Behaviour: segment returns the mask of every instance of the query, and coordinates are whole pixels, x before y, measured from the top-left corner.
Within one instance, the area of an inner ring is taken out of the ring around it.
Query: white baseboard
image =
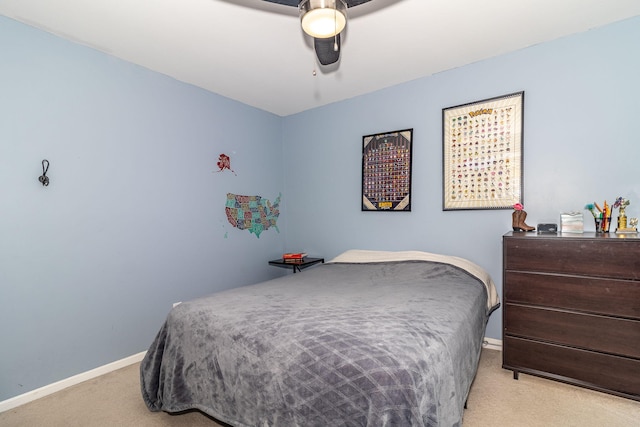
[[[501,340],[485,337],[484,339],[483,348],[494,350],[502,351],[502,340]]]
[[[146,351],[139,353],[99,367],[42,387],[28,392],[0,402],[0,412],[6,411],[59,391],[69,387],[94,378],[136,363],[140,361],[144,358]]]

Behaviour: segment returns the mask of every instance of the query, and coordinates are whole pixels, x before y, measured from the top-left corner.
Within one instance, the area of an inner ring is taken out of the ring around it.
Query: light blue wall
[[[349,248],[392,250],[417,249],[468,257],[492,273],[501,294],[501,236],[510,228],[510,211],[442,211],[441,108],[525,90],[524,166],[526,222],[556,221],[561,210],[581,210],[586,202],[631,198],[630,216],[640,216],[639,143],[636,117],[640,104],[640,17],[288,117],[280,118],[0,17],[0,328],[0,401],[146,349],[173,302],[283,274],[265,263],[286,250],[303,250],[330,258]],[[360,211],[361,153],[362,135],[413,127],[414,131],[413,197],[411,213],[364,213]],[[227,191],[274,197],[283,192],[280,233],[270,230],[257,237],[227,225],[223,207]],[[236,173],[213,173],[219,153],[230,154]],[[491,316],[487,336],[501,338],[501,311]],[[44,189],[38,182],[43,158],[50,160],[50,186]]]
[[[264,231],[259,238],[228,225],[224,209],[227,192],[261,195],[273,201],[283,189],[281,118],[180,82],[0,16],[0,401],[122,358],[146,350],[174,302],[186,300],[221,289],[254,282],[283,274],[266,263],[283,252],[284,232]],[[220,153],[230,154],[234,172],[214,173]],[[38,182],[43,158],[50,160],[50,185],[45,188]],[[287,221],[283,212],[278,225]]]
[[[640,16],[632,19],[477,63],[317,109],[286,117],[284,123],[285,192],[288,196],[287,246],[330,258],[350,248],[389,250],[424,250],[466,257],[488,269],[502,294],[502,265],[501,236],[511,228],[511,210],[442,211],[442,108],[525,90],[524,125],[524,202],[529,225],[550,221],[558,223],[560,211],[583,210],[585,203],[608,200],[610,204],[618,195],[631,199],[628,216],[640,216],[640,132],[637,125],[640,108]],[[360,212],[362,135],[414,128],[412,213]],[[487,336],[501,339],[501,311],[496,311],[489,322]],[[593,225],[587,220],[586,229],[593,230]]]

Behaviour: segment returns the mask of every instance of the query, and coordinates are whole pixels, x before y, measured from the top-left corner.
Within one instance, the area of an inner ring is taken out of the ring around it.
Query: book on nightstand
[[[284,253],[282,257],[282,258],[285,262],[289,262],[294,263],[303,261],[307,254],[305,253]]]

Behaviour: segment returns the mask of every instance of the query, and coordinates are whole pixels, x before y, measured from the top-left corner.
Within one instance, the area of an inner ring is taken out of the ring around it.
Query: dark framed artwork
[[[523,111],[524,91],[498,97],[442,109],[443,137],[443,210],[488,209],[512,209],[514,204],[522,203],[523,177],[523,133],[524,115]]]
[[[390,132],[363,136],[362,169],[362,211],[411,211],[411,184],[412,162],[412,143],[413,129],[406,129]]]

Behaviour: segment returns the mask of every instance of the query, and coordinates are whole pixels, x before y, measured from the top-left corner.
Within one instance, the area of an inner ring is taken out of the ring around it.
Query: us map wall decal
[[[254,234],[259,238],[262,232],[272,228],[279,232],[277,225],[277,221],[280,213],[279,209],[281,194],[273,202],[258,195],[241,195],[228,193],[226,198],[225,211],[228,222],[235,228],[242,230],[246,230]]]

